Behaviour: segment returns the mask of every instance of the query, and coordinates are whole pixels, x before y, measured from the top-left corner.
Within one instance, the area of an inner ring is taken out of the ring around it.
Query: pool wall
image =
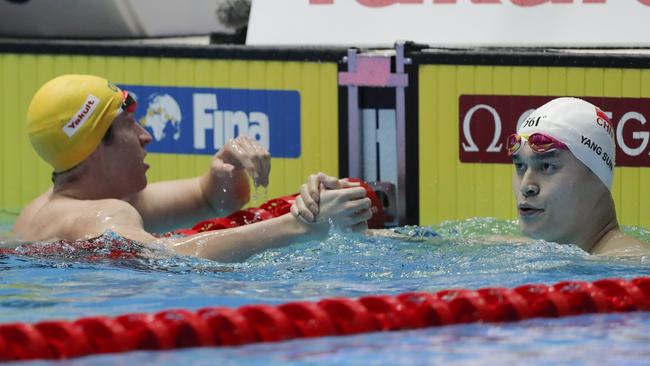
[[[646,141],[650,129],[645,123],[650,114],[650,55],[642,50],[630,50],[619,53],[603,50],[491,50],[456,52],[441,50],[423,50],[410,55],[418,66],[419,146],[419,224],[430,224],[479,216],[514,218],[516,214],[511,185],[512,169],[502,143],[515,129],[516,119],[522,111],[542,104],[553,96],[570,96],[583,97],[610,113],[617,141],[617,163],[612,190],[620,223],[650,227],[650,191],[643,188],[650,186],[649,152]],[[494,118],[487,109],[492,106],[501,117],[498,141]],[[466,118],[470,110],[480,104],[484,105],[467,122]],[[475,158],[465,150],[471,150],[468,136],[474,140]],[[621,151],[621,141],[626,145],[626,151]],[[622,118],[632,116],[621,126]],[[490,147],[500,152],[487,153]]]
[[[0,211],[15,213],[50,184],[50,169],[34,153],[26,136],[24,118],[31,96],[42,83],[58,75],[68,73],[91,73],[105,76],[117,84],[133,87],[221,92],[232,90],[252,94],[257,91],[289,92],[298,96],[297,110],[278,111],[281,120],[284,113],[298,113],[300,142],[289,154],[274,154],[269,191],[250,204],[255,206],[269,198],[294,193],[308,174],[321,171],[336,175],[347,175],[346,158],[346,88],[339,86],[338,73],[344,71],[345,48],[270,48],[223,46],[148,45],[124,42],[96,42],[0,40]],[[642,50],[615,53],[605,50],[566,50],[514,49],[462,50],[407,47],[409,83],[406,94],[407,197],[408,223],[425,225],[477,216],[511,219],[515,217],[514,203],[510,186],[512,169],[503,156],[501,139],[511,132],[513,121],[504,121],[496,147],[501,149],[496,160],[487,155],[477,158],[467,155],[468,140],[463,123],[466,100],[492,100],[496,97],[543,97],[568,95],[607,99],[606,104],[650,105],[650,55]],[[624,139],[629,147],[639,149],[637,160],[616,169],[613,191],[622,224],[650,227],[650,192],[642,188],[650,186],[650,148],[641,149],[650,128],[637,118],[628,123]],[[188,177],[205,172],[211,155],[188,152],[150,153],[150,181]],[[483,122],[473,122],[467,127],[481,153],[489,149],[492,136],[496,136],[494,121],[476,114]],[[271,149],[292,144],[290,130],[276,127],[271,120]],[[238,103],[243,106],[260,102],[244,96]],[[632,109],[644,117],[650,118],[650,112]],[[617,109],[613,118],[620,120]]]

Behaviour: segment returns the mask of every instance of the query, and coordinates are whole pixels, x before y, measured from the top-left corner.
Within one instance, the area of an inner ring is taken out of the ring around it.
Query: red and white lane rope
[[[416,292],[390,296],[367,296],[356,299],[332,298],[314,302],[293,302],[277,306],[251,305],[238,308],[212,307],[192,311],[181,309],[167,310],[151,314],[127,314],[115,317],[89,317],[71,321],[44,321],[33,324],[17,323],[0,325],[0,360],[59,359],[96,354],[126,352],[137,350],[165,350],[190,347],[209,347],[239,345],[260,342],[273,342],[291,339],[390,331],[477,322],[507,322],[539,317],[558,317],[584,314],[635,311],[650,311],[650,276],[631,279],[604,279],[593,282],[566,281],[551,285],[526,285],[513,288],[451,289],[432,293]]]

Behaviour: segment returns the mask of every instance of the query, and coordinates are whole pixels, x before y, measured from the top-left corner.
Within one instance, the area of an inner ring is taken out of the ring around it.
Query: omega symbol
[[[497,111],[491,106],[484,104],[478,104],[470,109],[466,114],[463,121],[463,133],[467,143],[463,143],[462,146],[465,152],[479,152],[479,149],[472,137],[470,129],[470,125],[472,121],[472,117],[475,112],[481,109],[485,109],[492,114],[495,127],[493,139],[485,151],[490,152],[500,152],[503,144],[498,143],[501,136],[502,124],[501,119]]]

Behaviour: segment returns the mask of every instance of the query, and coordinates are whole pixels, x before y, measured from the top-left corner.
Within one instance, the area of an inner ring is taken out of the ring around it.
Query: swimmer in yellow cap
[[[53,186],[25,207],[17,220],[14,230],[22,240],[31,241],[58,239],[75,240],[96,237],[110,230],[126,238],[149,244],[162,244],[178,253],[225,261],[238,261],[268,248],[287,245],[296,241],[321,237],[327,234],[330,220],[345,228],[363,226],[371,216],[370,203],[364,189],[344,180],[328,177],[322,178],[328,188],[349,188],[323,191],[319,196],[321,221],[310,224],[290,214],[246,226],[215,232],[207,232],[183,238],[158,239],[149,232],[163,232],[188,225],[207,218],[225,215],[243,207],[250,197],[249,175],[260,185],[267,186],[270,169],[270,154],[247,136],[231,140],[214,156],[208,172],[195,178],[147,184],[146,146],[153,138],[134,118],[136,102],[129,94],[103,78],[89,75],[63,75],[46,83],[34,95],[27,113],[27,127],[29,138],[37,153],[53,167]]]
[[[650,246],[624,234],[618,225],[613,198],[610,191],[615,163],[615,145],[612,125],[605,113],[592,104],[577,98],[557,98],[535,110],[507,140],[508,153],[512,157],[515,170],[513,176],[513,190],[516,198],[520,226],[523,234],[530,238],[577,245],[588,253],[615,256],[635,256],[650,255]],[[303,189],[294,209],[294,214],[310,221],[318,215],[317,195],[307,192],[316,192],[318,184],[313,177],[308,180],[309,189]],[[512,238],[499,237],[489,241],[512,241]]]

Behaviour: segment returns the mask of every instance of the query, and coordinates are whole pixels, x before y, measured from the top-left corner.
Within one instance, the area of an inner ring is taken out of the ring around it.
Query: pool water
[[[485,235],[517,234],[516,222],[476,218],[464,221],[448,222],[432,227],[439,235],[432,238],[422,237],[415,240],[401,240],[332,232],[326,241],[303,243],[261,253],[242,263],[226,264],[187,257],[176,257],[161,251],[149,250],[141,257],[115,260],[101,259],[88,260],[86,254],[69,250],[63,253],[38,257],[7,255],[0,257],[0,322],[33,322],[46,319],[74,319],[84,316],[121,314],[131,312],[152,312],[173,308],[196,309],[209,306],[238,306],[257,303],[276,304],[300,300],[312,301],[327,297],[393,294],[410,291],[435,291],[456,287],[475,288],[491,286],[511,287],[531,283],[553,283],[565,280],[596,280],[601,278],[650,276],[650,258],[608,259],[590,256],[574,246],[537,241],[532,244],[485,244]],[[555,319],[538,319],[506,324],[471,324],[417,330],[261,344],[224,348],[198,348],[164,352],[138,352],[88,357],[65,361],[66,365],[88,364],[105,365],[143,364],[148,365],[257,365],[261,364],[412,365],[453,363],[463,365],[506,364],[546,365],[551,364],[610,364],[641,365],[650,363],[650,312],[640,313],[593,315]],[[645,241],[650,241],[650,231],[640,228],[625,228],[626,232]],[[11,218],[0,221],[0,241],[5,237],[4,246],[12,246],[5,236],[11,225]],[[406,227],[415,236],[425,231],[417,227]],[[58,364],[52,361],[36,361],[35,364]]]

